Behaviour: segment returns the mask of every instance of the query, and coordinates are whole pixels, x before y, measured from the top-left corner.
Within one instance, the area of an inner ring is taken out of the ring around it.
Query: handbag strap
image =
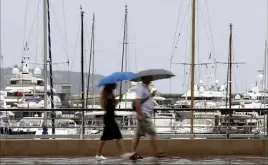
[[[142,104],[148,100],[151,96],[151,94],[145,98],[141,100],[141,104]]]
[[[146,97],[142,99],[141,100],[141,104],[142,104],[148,100],[151,96],[151,93],[149,89],[148,90],[150,94]]]

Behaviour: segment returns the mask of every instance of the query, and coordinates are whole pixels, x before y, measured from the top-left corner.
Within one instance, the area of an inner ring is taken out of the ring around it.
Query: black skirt
[[[104,141],[116,139],[122,139],[122,135],[118,126],[118,125],[114,119],[115,118],[104,118],[104,128],[103,133],[101,137],[101,140]]]

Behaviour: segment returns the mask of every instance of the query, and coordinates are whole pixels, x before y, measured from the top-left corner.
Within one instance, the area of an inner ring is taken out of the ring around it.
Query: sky
[[[120,71],[122,51],[125,5],[128,5],[128,45],[127,66],[129,71],[135,72],[145,69],[159,68],[171,70],[176,76],[170,80],[159,80],[155,82],[155,86],[161,93],[180,93],[185,91],[190,83],[189,78],[189,66],[178,65],[174,64],[170,65],[171,57],[173,62],[190,63],[191,57],[190,45],[191,31],[191,0],[74,0],[50,0],[51,21],[52,59],[54,63],[64,63],[52,65],[54,70],[68,70],[80,72],[80,34],[81,21],[80,14],[80,5],[85,13],[84,19],[85,39],[85,53],[86,65],[88,64],[90,47],[91,31],[93,12],[95,16],[95,55],[94,70],[96,74],[108,75],[112,72]],[[196,63],[213,62],[212,58],[222,62],[228,61],[229,24],[233,23],[233,49],[232,53],[234,62],[245,62],[247,64],[233,65],[233,92],[244,92],[252,86],[258,76],[258,70],[263,69],[265,42],[267,34],[267,0],[197,0],[196,41]],[[43,0],[1,0],[1,34],[3,66],[10,67],[21,62],[22,57],[27,53],[31,58],[33,63],[43,63]],[[206,74],[214,70],[210,66],[204,67],[196,66],[196,81],[205,80]],[[222,84],[226,82],[227,70],[227,65],[217,65],[216,78]],[[27,41],[29,50],[25,53],[24,46]],[[179,42],[174,47],[174,38]],[[178,38],[176,31],[181,33]],[[69,59],[69,67],[66,63]]]

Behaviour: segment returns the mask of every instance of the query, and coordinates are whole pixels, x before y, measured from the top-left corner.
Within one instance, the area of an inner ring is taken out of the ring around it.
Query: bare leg
[[[155,136],[151,136],[151,144],[153,151],[155,155],[159,152],[159,149],[157,145],[157,137]]]
[[[102,141],[102,139],[99,144],[98,150],[97,153],[98,156],[101,156],[102,154],[103,149],[106,141]]]
[[[123,155],[125,152],[125,148],[123,144],[123,140],[121,139],[117,139],[116,142],[117,146],[119,149],[120,155]]]
[[[133,138],[132,143],[132,152],[137,153],[137,148],[139,144],[141,136],[139,135],[137,135]]]

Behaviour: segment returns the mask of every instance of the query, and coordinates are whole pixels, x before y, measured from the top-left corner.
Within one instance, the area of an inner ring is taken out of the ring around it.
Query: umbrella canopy
[[[144,77],[151,76],[153,81],[155,80],[166,79],[170,78],[176,75],[173,74],[173,73],[167,70],[161,69],[147,69],[149,70],[144,70],[137,73],[138,77],[138,78],[132,80],[135,81],[141,81],[141,78]]]
[[[116,72],[110,75],[105,77],[101,80],[100,81],[98,85],[99,87],[102,86],[109,84],[113,84],[119,82],[119,81],[123,81],[130,80],[138,78],[138,75],[134,73],[130,72]]]

